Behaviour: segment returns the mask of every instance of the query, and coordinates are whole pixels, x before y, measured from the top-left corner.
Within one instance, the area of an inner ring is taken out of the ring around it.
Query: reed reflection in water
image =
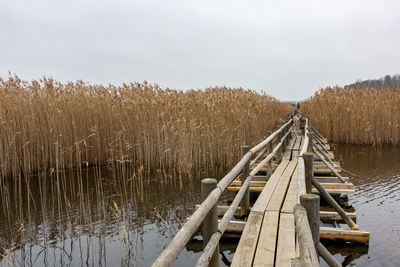
[[[142,170],[135,171],[124,166],[109,168],[90,168],[64,172],[55,172],[9,181],[2,181],[0,224],[4,227],[0,227],[1,265],[32,266],[62,265],[69,266],[113,266],[117,265],[128,266],[147,266],[152,262],[180,228],[180,224],[191,214],[196,203],[199,203],[200,193],[193,179],[177,179],[161,173],[147,174]],[[195,253],[184,251],[176,263],[194,264],[196,259],[189,260]]]

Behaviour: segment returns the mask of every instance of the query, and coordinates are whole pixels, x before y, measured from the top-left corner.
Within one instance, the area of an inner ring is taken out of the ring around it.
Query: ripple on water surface
[[[344,265],[355,266],[400,266],[400,174],[400,148],[396,147],[392,147],[372,148],[368,146],[348,146],[340,145],[335,147],[336,153],[336,157],[342,161],[342,167],[353,174],[349,176],[356,188],[355,194],[349,196],[349,202],[356,209],[357,217],[357,222],[361,228],[370,231],[370,241],[369,248],[358,251],[351,247],[349,253],[336,254],[335,256],[342,261]]]

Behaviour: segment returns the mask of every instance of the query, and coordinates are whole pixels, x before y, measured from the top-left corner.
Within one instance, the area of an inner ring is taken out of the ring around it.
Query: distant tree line
[[[396,88],[400,88],[400,74],[395,74],[397,75],[386,75],[386,76],[379,79],[375,79],[365,80],[366,81],[359,80],[352,84],[344,86],[346,87],[344,88],[354,88],[367,87],[380,89],[388,87]]]

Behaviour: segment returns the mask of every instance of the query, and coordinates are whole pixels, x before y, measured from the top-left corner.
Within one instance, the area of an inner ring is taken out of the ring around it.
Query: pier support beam
[[[201,231],[203,239],[203,250],[205,246],[206,246],[214,232],[218,232],[218,211],[217,204],[215,204],[206,217],[203,222]],[[203,202],[207,198],[211,191],[213,191],[217,186],[217,180],[212,178],[208,178],[201,181],[201,197]],[[219,245],[218,245],[211,259],[210,258],[209,266],[215,267],[219,267]]]

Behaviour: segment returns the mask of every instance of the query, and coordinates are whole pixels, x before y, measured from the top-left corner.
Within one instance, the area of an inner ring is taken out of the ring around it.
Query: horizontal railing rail
[[[211,210],[217,203],[221,195],[227,188],[238,176],[246,164],[250,164],[250,161],[253,155],[260,151],[262,152],[265,147],[279,137],[280,142],[275,147],[271,153],[261,163],[260,162],[250,174],[255,175],[254,170],[258,168],[258,170],[261,169],[260,164],[266,164],[275,154],[285,141],[292,128],[293,120],[291,117],[288,121],[264,140],[249,150],[240,160],[218,183],[216,188],[212,190],[197,209],[193,213],[152,265],[153,267],[160,266],[168,266],[173,263],[181,251],[197,232],[204,220]],[[218,226],[219,228],[217,233],[223,233],[231,217],[227,219],[236,209],[249,186],[252,177],[251,175],[245,179],[242,176],[242,187],[236,197],[233,204],[236,205],[236,208],[232,208],[227,212]],[[210,248],[207,249],[213,252],[218,244],[218,242],[212,240],[220,239],[218,237],[219,234],[215,234],[214,238],[210,238]]]

